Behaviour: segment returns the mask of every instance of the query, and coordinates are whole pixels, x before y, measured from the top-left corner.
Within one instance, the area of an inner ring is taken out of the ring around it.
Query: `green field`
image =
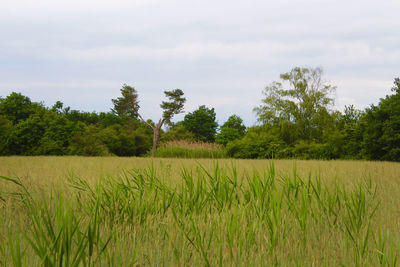
[[[0,165],[0,266],[154,266],[267,266],[272,265],[293,266],[397,266],[400,252],[400,212],[398,202],[400,195],[400,163],[355,161],[233,160],[182,159],[53,157],[1,157]]]

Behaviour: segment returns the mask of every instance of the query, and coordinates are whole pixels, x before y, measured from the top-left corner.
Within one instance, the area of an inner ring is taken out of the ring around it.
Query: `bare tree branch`
[[[141,120],[154,130],[155,129],[151,124],[144,120],[142,116],[136,111],[137,114]]]

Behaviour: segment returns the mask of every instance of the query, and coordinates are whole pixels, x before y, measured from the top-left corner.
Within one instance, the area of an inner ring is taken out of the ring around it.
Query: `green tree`
[[[122,88],[120,89],[122,96],[112,100],[114,107],[112,110],[113,113],[118,114],[118,116],[127,116],[133,118],[137,118],[137,111],[139,108],[138,96],[137,92],[135,88],[128,85],[124,84]]]
[[[245,135],[242,139],[237,139],[227,144],[227,153],[230,157],[239,158],[259,158],[286,157],[281,155],[285,147],[285,143],[279,139],[279,136],[270,129],[268,129],[272,127],[269,125],[250,127]]]
[[[38,155],[37,151],[38,145],[45,132],[46,128],[46,123],[40,115],[35,114],[27,119],[20,122],[14,126],[7,141],[7,149],[11,155]]]
[[[258,116],[258,120],[262,123],[280,126],[283,121],[294,125],[296,127],[290,127],[295,140],[299,139],[313,141],[322,141],[321,138],[332,123],[332,118],[329,112],[329,108],[334,104],[334,100],[331,96],[335,91],[336,87],[322,82],[322,76],[323,72],[321,68],[305,68],[295,67],[289,72],[280,75],[281,82],[273,82],[264,89],[263,93],[265,97],[262,104],[254,109]]]
[[[394,93],[393,95],[389,95],[384,98],[380,99],[378,106],[373,105],[369,108],[366,109],[366,114],[362,117],[361,122],[363,124],[364,130],[362,147],[363,147],[362,151],[364,158],[375,160],[381,160],[400,161],[400,79],[396,78],[394,82],[395,86],[391,89]]]
[[[148,127],[141,127],[139,121],[135,121],[130,123],[125,123],[124,125],[116,124],[110,126],[101,130],[98,135],[99,139],[105,144],[110,152],[118,156],[139,156],[147,152],[151,147],[151,143],[152,141],[149,135],[149,131]]]
[[[192,141],[196,140],[194,134],[187,129],[186,128],[183,123],[183,121],[174,124],[163,134],[161,142],[166,142],[176,140],[180,140]]]
[[[183,122],[185,127],[194,134],[196,139],[200,141],[209,142],[214,142],[216,132],[218,125],[216,121],[216,114],[213,107],[210,109],[203,105],[201,105],[198,109],[186,115]]]
[[[158,145],[161,129],[164,123],[171,124],[171,120],[174,115],[183,112],[184,104],[186,100],[183,96],[184,94],[181,89],[175,89],[171,91],[164,91],[165,96],[167,97],[169,101],[164,101],[159,105],[163,110],[163,114],[161,118],[155,126],[143,119],[143,118],[136,108],[136,112],[140,119],[146,124],[153,130],[153,141],[152,154],[153,158]],[[137,101],[137,94],[134,96],[132,101]]]
[[[235,115],[231,115],[228,119],[221,127],[222,128],[229,128],[236,129],[241,137],[243,137],[246,132],[246,127],[243,123],[243,121],[239,116]]]
[[[362,158],[360,153],[362,148],[363,133],[364,129],[361,123],[361,120],[365,113],[359,110],[358,110],[352,105],[346,106],[343,115],[339,111],[336,115],[337,122],[335,127],[335,131],[329,136],[328,141],[330,147],[334,147],[332,151],[337,150],[341,158],[352,158],[350,159]]]
[[[22,120],[27,119],[30,115],[34,113],[35,109],[35,105],[36,106],[40,104],[35,104],[31,102],[30,98],[19,93],[12,92],[10,95],[5,98],[0,98],[0,115],[4,116],[15,124]]]
[[[240,139],[241,137],[237,129],[232,128],[228,127],[222,127],[220,131],[216,136],[215,138],[215,142],[219,144],[225,145],[225,146],[230,142],[237,139]]]
[[[246,132],[246,128],[243,123],[243,121],[240,117],[236,115],[231,115],[228,119],[221,127],[220,133],[217,134],[215,139],[216,143],[222,144],[225,145],[229,142],[243,137],[244,136]]]
[[[0,115],[0,155],[6,155],[7,153],[6,149],[7,147],[7,141],[9,137],[12,130],[12,123],[4,116]]]
[[[68,148],[70,144],[72,137],[77,130],[77,123],[71,121],[67,119],[66,115],[56,113],[52,110],[46,113],[46,116],[41,117],[44,122],[44,132],[38,144],[38,147],[34,154],[47,155],[64,155],[68,154]]]
[[[65,114],[69,113],[70,109],[70,107],[65,107],[64,109],[64,104],[60,101],[56,101],[56,103],[52,106],[51,110],[56,113],[59,114]]]
[[[106,145],[100,140],[99,135],[100,130],[98,126],[92,124],[87,126],[83,122],[79,122],[78,125],[80,130],[75,133],[71,140],[71,143],[68,149],[69,155],[93,156],[109,156],[110,153]]]

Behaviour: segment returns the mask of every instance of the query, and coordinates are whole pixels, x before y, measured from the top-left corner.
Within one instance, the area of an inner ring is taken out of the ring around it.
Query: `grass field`
[[[271,265],[294,266],[395,266],[399,264],[400,244],[400,163],[352,161],[235,160],[122,158],[46,157],[2,157],[0,164],[0,266],[140,266],[144,265],[171,266],[266,266]]]

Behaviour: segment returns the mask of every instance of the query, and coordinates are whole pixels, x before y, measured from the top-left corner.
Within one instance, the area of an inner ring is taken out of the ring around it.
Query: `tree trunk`
[[[161,128],[164,121],[160,119],[155,128],[153,128],[153,142],[152,153],[152,157],[156,156],[155,155],[155,152],[157,148],[159,139],[160,133]]]
[[[152,153],[152,157],[154,157],[156,149],[157,149],[158,141],[159,141],[160,131],[162,126],[165,121],[165,119],[160,119],[156,126],[157,127],[154,127],[143,119],[143,117],[137,112],[136,112],[137,114],[143,122],[149,126],[149,127],[153,129],[153,142]]]
[[[155,150],[156,152],[159,137],[159,133],[160,133],[159,129],[155,128],[153,130],[154,133],[153,138],[152,156],[153,158],[155,155]]]

